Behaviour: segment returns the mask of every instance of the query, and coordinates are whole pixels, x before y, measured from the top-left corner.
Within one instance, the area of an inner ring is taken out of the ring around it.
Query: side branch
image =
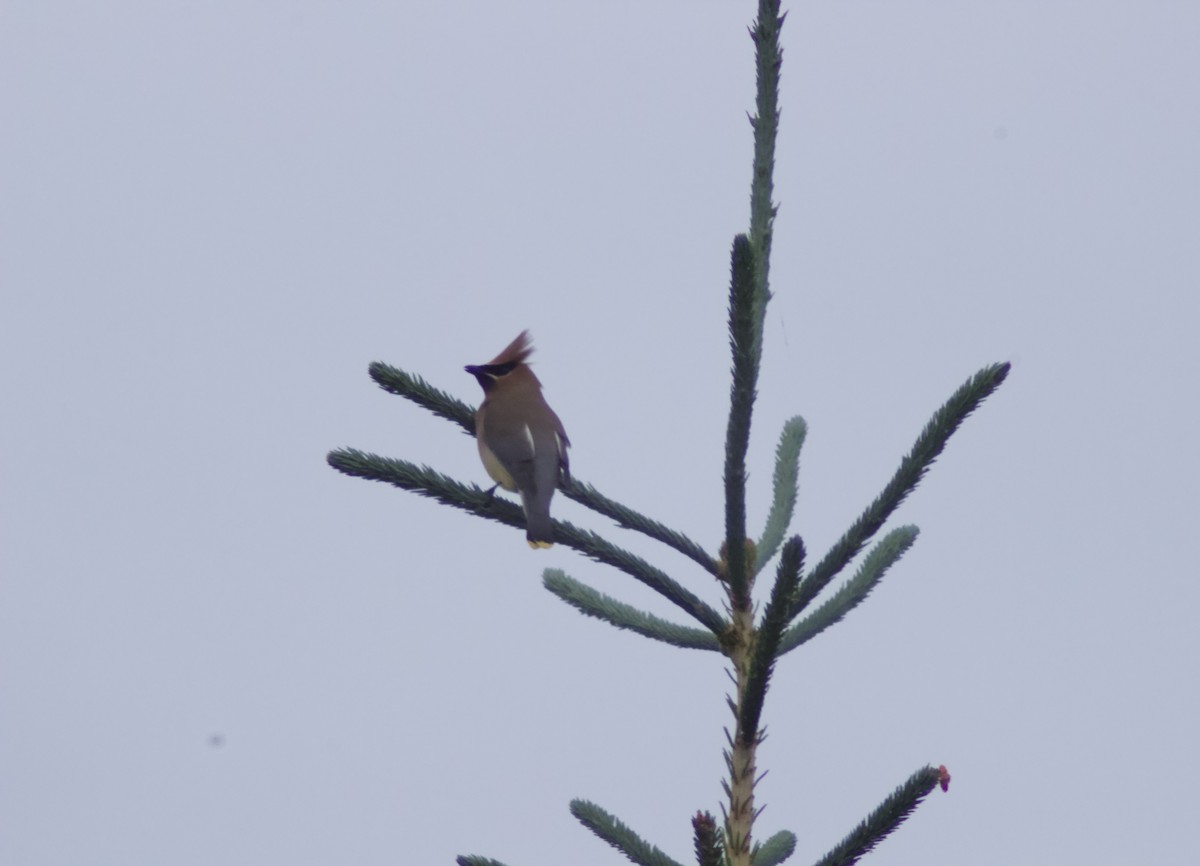
[[[795,834],[789,831],[779,831],[760,845],[756,845],[752,857],[752,866],[778,866],[786,860],[793,854],[797,841]]]
[[[854,558],[916,486],[943,450],[948,440],[964,421],[1006,378],[1012,365],[1006,363],[992,365],[978,372],[958,389],[944,405],[936,411],[886,487],[857,519],[802,583],[793,613],[797,614]]]
[[[869,553],[855,575],[842,586],[822,605],[784,633],[779,644],[778,655],[782,655],[803,644],[839,621],[848,613],[864,601],[888,570],[914,544],[919,532],[916,526],[904,526],[891,531]]]
[[[428,467],[363,452],[356,449],[340,449],[329,452],[326,459],[330,466],[346,475],[389,483],[397,487],[504,524],[520,528],[525,526],[524,516],[519,506],[500,498],[492,496],[476,485],[465,485]]]
[[[901,824],[944,777],[944,771],[927,765],[915,773],[886,799],[838,845],[817,862],[816,866],[850,866],[870,851]]]
[[[681,866],[656,847],[645,841],[626,825],[598,806],[588,801],[577,799],[571,801],[570,808],[572,815],[601,839],[611,845],[639,866]]]
[[[754,259],[749,239],[744,235],[738,235],[734,240],[731,258],[731,278],[729,312],[730,340],[733,358],[733,371],[727,432],[724,477],[726,504],[726,551],[728,566],[729,591],[732,607],[736,612],[750,609],[750,577],[746,554],[745,474],[745,460],[748,449],[752,415],[758,371],[753,303],[755,283]]]
[[[699,812],[692,818],[694,846],[698,866],[725,866],[723,838],[723,834],[717,825],[713,815],[707,812]]]
[[[596,561],[611,565],[628,574],[670,600],[718,636],[724,633],[729,624],[721,614],[663,572],[631,553],[609,542],[595,533],[580,529],[565,521],[553,520],[556,539]]]
[[[525,518],[519,506],[491,495],[474,485],[466,486],[429,468],[352,449],[332,451],[326,458],[332,467],[348,475],[379,481],[435,499],[440,502],[515,527],[525,527]],[[666,574],[638,557],[616,546],[594,533],[580,529],[567,522],[555,520],[556,539],[593,559],[616,567],[663,595],[719,636],[724,630],[727,623],[719,613]]]
[[[778,655],[781,636],[788,623],[792,597],[798,584],[805,553],[804,546],[800,536],[794,536],[784,546],[771,596],[763,615],[740,704],[737,725],[737,739],[746,744],[758,742],[760,717],[769,681]]]
[[[567,497],[613,520],[620,526],[637,531],[670,547],[690,558],[714,576],[718,574],[718,566],[715,560],[697,543],[683,534],[639,513],[607,497],[591,485],[575,479],[569,487],[560,491]]]
[[[776,553],[792,520],[798,493],[799,454],[807,432],[807,426],[801,417],[797,416],[788,420],[784,425],[776,451],[772,503],[764,529],[757,545],[757,556],[751,572],[757,574]]]
[[[618,628],[626,630],[682,648],[721,651],[721,646],[716,636],[709,631],[682,626],[638,609],[598,591],[570,577],[558,569],[546,569],[543,573],[543,584],[546,589],[585,615],[600,619]]]
[[[437,415],[459,425],[469,435],[474,436],[475,430],[474,416],[475,408],[432,386],[422,378],[381,362],[372,362],[368,369],[369,375],[383,390],[410,400]]]

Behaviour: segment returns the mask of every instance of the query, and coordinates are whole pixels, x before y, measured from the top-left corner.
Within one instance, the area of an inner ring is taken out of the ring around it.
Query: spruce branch
[[[780,638],[790,618],[791,601],[799,581],[805,553],[803,542],[799,536],[794,536],[784,546],[771,596],[763,615],[738,708],[737,737],[742,744],[749,745],[758,742],[760,716],[779,647]]]
[[[919,532],[918,527],[909,525],[897,528],[886,535],[870,552],[853,577],[843,584],[831,598],[800,622],[788,629],[781,638],[777,654],[782,655],[803,644],[843,618],[848,612],[862,603],[892,565],[914,544]]]
[[[760,845],[756,846],[751,859],[753,866],[777,866],[785,861],[793,854],[797,840],[796,835],[788,831],[781,831],[772,836]]]
[[[458,866],[505,866],[505,864],[493,859],[475,855],[461,855],[455,858]]]
[[[777,551],[792,520],[797,499],[798,488],[799,454],[806,436],[807,428],[804,420],[798,416],[787,421],[784,425],[776,451],[776,460],[774,472],[773,500],[763,533],[757,545],[757,558],[753,571],[757,574]]]
[[[570,802],[570,810],[573,816],[601,839],[619,850],[630,860],[639,866],[682,866],[656,847],[646,842],[627,826],[598,806],[585,800],[575,799]]]
[[[563,495],[615,521],[623,527],[640,532],[684,554],[714,575],[718,573],[716,561],[698,544],[685,535],[606,496],[593,486],[576,478],[560,490]],[[386,392],[406,398],[436,415],[457,424],[471,437],[475,434],[475,408],[434,387],[421,377],[376,360],[369,365],[369,375]]]
[[[707,812],[698,812],[693,818],[694,845],[698,866],[725,866],[725,862],[723,850],[723,836],[713,815]]]
[[[1006,379],[1011,366],[1008,362],[983,368],[964,384],[936,411],[919,436],[909,453],[902,459],[900,467],[881,493],[863,512],[820,562],[803,580],[792,612],[797,615],[859,552],[915,487],[942,451],[950,437],[970,414]]]
[[[520,507],[504,499],[490,495],[476,485],[465,485],[429,467],[347,448],[328,452],[327,461],[331,467],[349,476],[385,482],[440,502],[510,526],[524,527],[525,520]]]
[[[429,468],[352,449],[339,449],[329,453],[327,460],[331,466],[347,475],[385,482],[492,520],[516,527],[523,527],[526,521],[519,506],[488,493],[474,485],[466,486]],[[554,520],[556,539],[594,560],[616,567],[663,595],[716,634],[720,634],[727,626],[721,614],[663,572],[633,554],[618,547],[595,533],[580,529],[567,522]]]
[[[459,425],[468,435],[475,436],[475,408],[431,385],[418,375],[411,374],[385,363],[376,361],[370,364],[368,370],[370,377],[385,391],[406,398],[436,415]]]
[[[729,327],[733,366],[724,476],[726,500],[726,537],[727,573],[731,606],[734,611],[748,610],[750,606],[750,585],[745,548],[746,532],[745,497],[745,460],[748,449],[752,414],[758,370],[754,312],[754,255],[747,235],[735,236],[731,257],[731,279],[729,309]]]
[[[816,866],[852,866],[908,818],[921,802],[943,780],[944,770],[927,766],[915,773],[889,796],[840,843],[817,862]]]
[[[568,489],[563,490],[564,495],[615,521],[620,526],[637,531],[670,547],[690,558],[714,576],[719,572],[717,562],[697,543],[683,534],[637,512],[607,497],[589,484],[575,480]]]
[[[718,636],[724,632],[728,624],[721,614],[663,572],[631,553],[609,542],[593,532],[580,529],[564,521],[554,521],[556,538],[596,561],[611,565],[625,572],[671,601]]]
[[[721,651],[721,647],[717,639],[711,632],[679,625],[642,611],[598,591],[570,577],[558,569],[546,569],[543,573],[543,585],[552,593],[587,616],[595,617],[617,627],[682,648]]]

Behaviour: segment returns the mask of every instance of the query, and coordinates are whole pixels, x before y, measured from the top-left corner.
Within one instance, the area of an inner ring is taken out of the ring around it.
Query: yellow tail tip
[[[527,540],[529,547],[533,549],[544,549],[553,547],[553,542],[543,541]]]

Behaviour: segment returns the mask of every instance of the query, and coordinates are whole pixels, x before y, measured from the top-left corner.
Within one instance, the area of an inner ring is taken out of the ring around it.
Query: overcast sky
[[[474,404],[479,387],[461,366],[485,361],[529,327],[546,396],[567,425],[577,477],[715,548],[723,535],[722,462],[729,370],[725,313],[730,239],[748,225],[753,3],[1,3],[0,22],[0,863],[18,866],[452,863],[455,853],[483,853],[515,866],[624,862],[567,814],[572,796],[597,801],[680,861],[691,862],[690,814],[720,808],[727,679],[719,656],[670,648],[582,617],[540,587],[546,566],[679,622],[678,612],[639,585],[564,548],[530,552],[521,533],[328,468],[325,452],[344,445],[429,464],[465,482],[488,482],[469,437],[369,381],[368,362],[386,360]],[[954,778],[868,860],[874,864],[1196,863],[1200,632],[1196,563],[1200,200],[1200,5],[1191,2],[873,3],[788,3],[771,304],[750,456],[750,526],[762,528],[778,431],[796,413],[809,421],[796,526],[817,559],[884,484],[932,411],[982,365],[1012,360],[1011,378],[967,423],[891,525],[918,524],[920,540],[861,609],[781,663],[765,708],[761,833],[797,832],[796,864],[812,863],[917,767],[946,763]],[[714,605],[718,587],[691,563],[559,497],[554,512],[646,555]]]

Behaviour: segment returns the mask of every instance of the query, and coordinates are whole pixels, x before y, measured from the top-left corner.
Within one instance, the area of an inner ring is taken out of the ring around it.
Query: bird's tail
[[[529,495],[522,492],[522,505],[526,516],[527,526],[526,538],[530,547],[536,549],[553,547],[553,529],[549,510],[550,496],[543,497],[534,495]]]

